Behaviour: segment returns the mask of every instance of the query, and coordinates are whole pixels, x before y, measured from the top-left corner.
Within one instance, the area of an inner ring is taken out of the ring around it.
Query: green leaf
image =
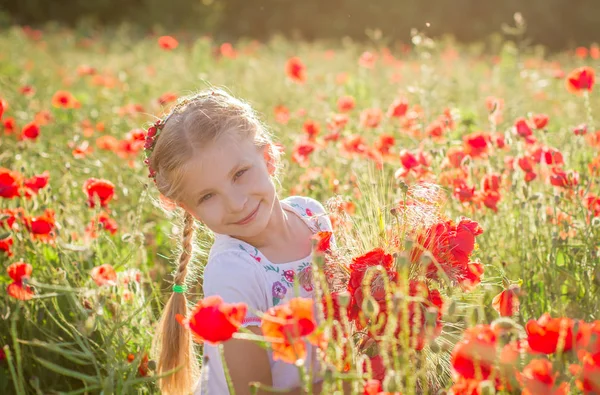
[[[44,359],[34,356],[33,358],[46,368],[56,373],[60,374],[64,376],[72,377],[93,385],[99,385],[100,381],[97,377],[91,376],[75,371],[65,368]]]

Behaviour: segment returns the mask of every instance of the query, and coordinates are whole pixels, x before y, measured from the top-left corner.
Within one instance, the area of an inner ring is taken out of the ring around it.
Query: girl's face
[[[256,236],[266,228],[270,219],[276,197],[275,187],[271,179],[264,156],[264,149],[257,148],[251,138],[240,137],[234,133],[224,133],[211,143],[202,149],[200,153],[186,164],[183,177],[183,184],[185,200],[179,203],[182,207],[214,232],[243,238]]]

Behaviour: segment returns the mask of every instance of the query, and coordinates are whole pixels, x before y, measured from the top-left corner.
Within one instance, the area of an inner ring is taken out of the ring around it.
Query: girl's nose
[[[246,194],[239,191],[231,191],[227,198],[229,209],[232,213],[240,214],[244,214],[244,210],[247,204],[246,204],[248,199]]]

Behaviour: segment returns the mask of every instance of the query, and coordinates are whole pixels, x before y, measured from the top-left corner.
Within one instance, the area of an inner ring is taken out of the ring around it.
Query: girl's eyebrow
[[[233,168],[229,171],[228,175],[230,178],[236,173],[238,169],[244,166],[244,162],[241,162],[232,167]],[[207,192],[210,191],[211,188],[207,188],[196,194],[199,195],[203,195]]]

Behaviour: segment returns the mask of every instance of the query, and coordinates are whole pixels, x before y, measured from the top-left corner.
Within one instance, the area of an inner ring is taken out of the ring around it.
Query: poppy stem
[[[224,350],[223,344],[222,343],[218,345],[218,348],[221,359],[225,377],[226,379],[228,390],[230,395],[235,395],[235,390],[232,382],[231,379],[230,373],[225,359]]]

